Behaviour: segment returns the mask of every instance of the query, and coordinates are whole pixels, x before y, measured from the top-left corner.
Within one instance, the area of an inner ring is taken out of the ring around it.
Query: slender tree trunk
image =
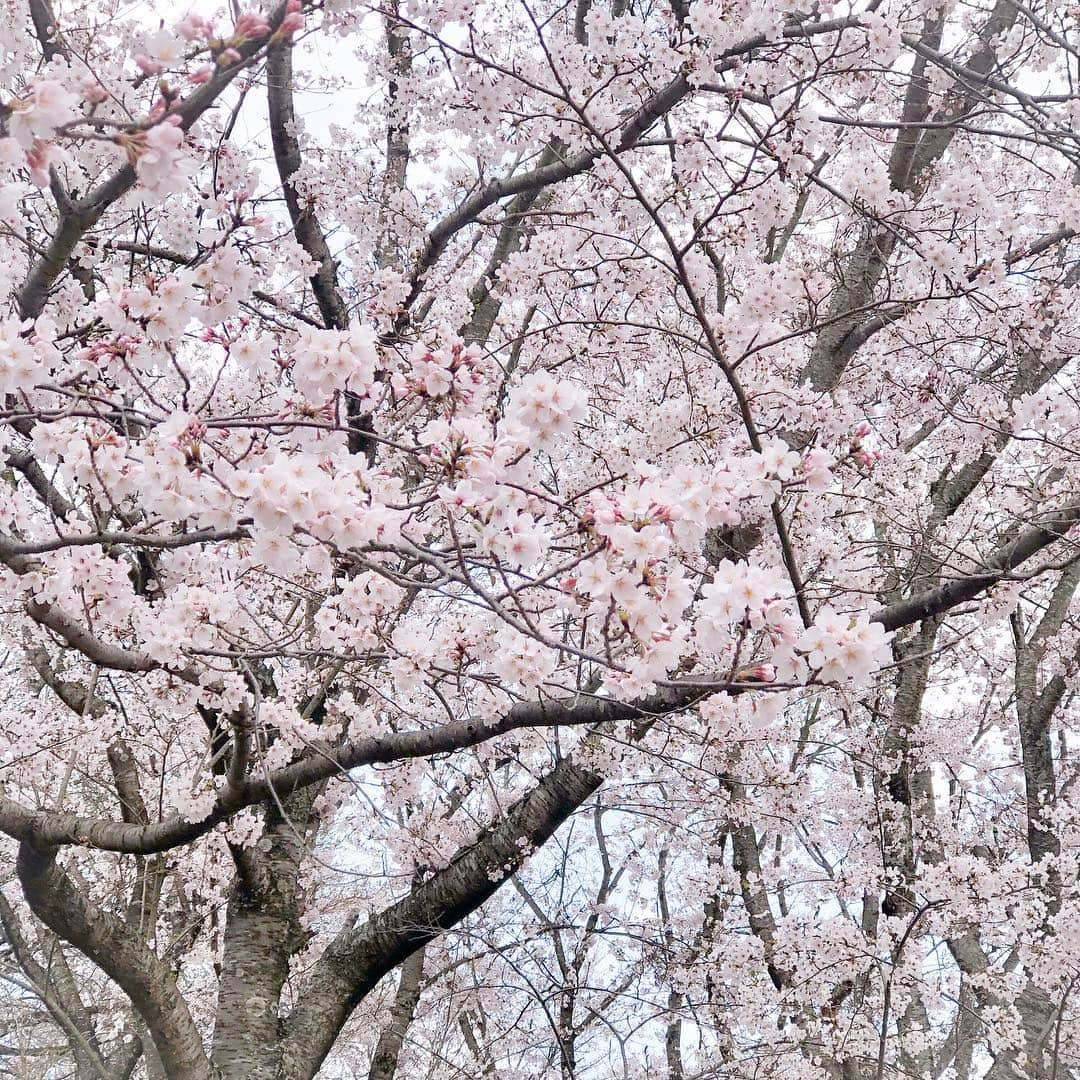
[[[380,1033],[369,1072],[368,1080],[393,1080],[397,1072],[400,1053],[421,995],[425,951],[422,947],[409,956],[402,966],[398,987],[388,1021]]]

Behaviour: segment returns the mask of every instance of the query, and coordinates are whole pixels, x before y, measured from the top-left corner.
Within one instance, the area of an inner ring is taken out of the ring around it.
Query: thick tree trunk
[[[289,798],[283,815],[275,804],[267,809],[263,836],[254,848],[236,852],[238,870],[227,910],[217,1014],[211,1058],[218,1080],[279,1080],[282,1069],[280,997],[288,972],[289,959],[299,943],[297,877],[313,837],[311,806],[324,784]]]

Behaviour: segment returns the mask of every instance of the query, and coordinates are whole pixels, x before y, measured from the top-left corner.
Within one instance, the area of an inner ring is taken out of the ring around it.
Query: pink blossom
[[[270,28],[265,16],[258,12],[246,11],[240,13],[235,24],[234,33],[238,39],[245,40],[261,37],[269,33]]]
[[[171,116],[146,131],[136,151],[135,167],[142,189],[159,199],[170,193],[182,191],[195,166],[193,161],[184,151],[184,134],[179,116]]]
[[[50,182],[50,168],[61,158],[61,152],[55,145],[41,140],[35,140],[31,148],[26,154],[26,162],[32,182],[40,187],[47,187]]]
[[[815,491],[823,491],[827,489],[832,479],[831,470],[835,463],[833,457],[826,451],[820,448],[812,448],[802,458],[801,467],[809,489]]]
[[[150,75],[156,75],[164,71],[165,66],[162,62],[142,54],[138,54],[134,57],[136,65],[143,74]]]
[[[285,16],[277,31],[277,35],[281,37],[290,37],[304,27],[304,17],[300,0],[288,0]]]
[[[195,13],[189,13],[176,27],[176,31],[184,40],[189,42],[213,37],[213,27],[209,20],[202,16]]]
[[[31,84],[27,93],[22,97],[9,102],[10,115],[8,121],[8,131],[24,150],[30,151],[37,140],[47,140],[53,136],[57,128],[75,118],[77,114],[78,98],[57,81],[52,79],[40,79]]]
[[[763,663],[740,669],[735,676],[735,681],[758,682],[768,683],[776,680],[777,674],[776,665],[769,663]]]
[[[92,105],[101,104],[108,100],[108,92],[97,79],[88,75],[79,80],[82,99]]]
[[[865,615],[849,618],[842,617],[831,608],[825,607],[818,614],[813,625],[799,639],[798,646],[807,656],[810,666],[818,670],[818,677],[825,682],[842,682],[849,681],[862,684],[887,660],[890,654],[888,634],[878,622],[869,622]]]
[[[7,319],[0,323],[0,394],[11,394],[31,389],[38,382],[47,380],[52,366],[58,361],[58,355],[54,347],[31,336],[27,336],[24,329],[17,320]]]
[[[575,384],[553,378],[545,372],[535,372],[525,378],[513,392],[511,408],[512,415],[532,431],[539,445],[545,445],[559,436],[570,432],[574,423],[585,417],[587,400],[583,391]]]
[[[378,359],[374,334],[368,327],[355,326],[347,331],[303,329],[294,345],[291,377],[298,390],[309,400],[322,401],[338,391],[348,389],[360,395],[366,394],[374,384]]]

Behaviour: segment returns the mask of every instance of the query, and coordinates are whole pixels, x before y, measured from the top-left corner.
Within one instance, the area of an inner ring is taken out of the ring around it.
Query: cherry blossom
[[[184,136],[178,117],[173,116],[149,128],[137,143],[132,143],[136,171],[143,190],[153,198],[159,199],[170,193],[182,190],[194,166],[194,162],[183,152]]]
[[[3,632],[0,951],[5,1066],[19,1076],[304,1080],[315,1076],[821,1080],[1061,1080],[1080,1069],[1076,998],[1080,809],[1077,751],[1080,338],[1075,11],[1018,4],[800,6],[789,0],[520,5],[499,0],[242,4],[172,9],[25,0],[0,18],[0,427],[0,620]]]
[[[59,81],[49,78],[35,80],[24,94],[9,102],[8,132],[25,151],[31,151],[36,140],[49,141],[57,129],[76,117],[78,98]]]
[[[799,648],[806,652],[810,666],[817,670],[817,677],[826,682],[850,680],[865,682],[888,658],[888,638],[880,624],[868,622],[865,615],[847,619],[826,606],[818,613],[813,626],[807,629],[798,642]]]
[[[321,401],[336,392],[348,389],[362,396],[369,392],[374,382],[378,360],[373,332],[368,328],[357,326],[346,332],[304,329],[292,347],[293,359],[290,370],[292,380],[302,395],[313,401]]]

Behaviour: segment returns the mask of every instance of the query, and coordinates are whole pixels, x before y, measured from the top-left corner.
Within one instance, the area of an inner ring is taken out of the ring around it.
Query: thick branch
[[[14,837],[43,845],[78,844],[127,853],[148,854],[167,850],[198,838],[242,808],[273,799],[283,799],[297,791],[360,766],[426,757],[472,747],[502,734],[521,729],[590,725],[679,712],[721,689],[741,693],[749,684],[719,684],[709,680],[687,680],[640,702],[628,703],[584,696],[558,701],[529,702],[516,706],[494,722],[466,719],[422,731],[387,734],[348,741],[338,748],[321,747],[304,759],[277,771],[267,779],[250,780],[240,788],[225,790],[206,819],[194,823],[177,816],[147,827],[132,824],[24,809],[12,800],[0,798],[0,829]]]
[[[49,62],[58,57],[66,56],[65,50],[60,40],[56,18],[49,0],[30,0],[29,7],[35,33],[41,46],[45,60]]]
[[[826,325],[819,334],[802,377],[818,390],[828,390],[836,385],[856,352],[883,324],[867,324],[868,332],[861,329],[862,315],[847,313],[861,311],[870,303],[897,241],[896,231],[867,222],[857,245],[842,259],[841,282],[826,312]],[[914,145],[915,129],[902,130],[890,160],[890,178],[896,190],[913,192],[930,167],[942,158],[959,129],[952,124],[927,130],[918,144]],[[927,57],[941,41],[942,24],[939,16],[926,19],[921,39],[905,38],[905,43],[916,52],[902,114],[903,122],[916,122],[926,118],[928,97],[925,70]],[[979,33],[979,38],[967,65],[987,72],[997,62],[991,45],[995,36],[1008,30],[1018,15],[1010,0],[1000,0]],[[972,89],[964,87],[950,95],[946,107],[949,119],[959,119],[973,107],[975,99]]]
[[[324,233],[310,205],[302,206],[293,179],[302,167],[302,158],[296,131],[296,118],[293,100],[292,42],[286,41],[275,45],[269,50],[267,62],[267,78],[270,131],[279,178],[297,242],[318,266],[310,281],[313,293],[327,328],[346,329],[350,317],[338,287],[336,262],[331,254]]]
[[[0,797],[0,830],[11,836],[43,845],[79,844],[144,855],[167,850],[197,838],[244,807],[283,796],[355,767],[436,755],[470,747],[518,729],[585,725],[683,711],[711,693],[748,690],[748,685],[717,682],[707,677],[673,683],[645,701],[629,703],[589,697],[519,704],[491,724],[469,718],[422,731],[389,734],[349,741],[337,748],[323,748],[265,779],[253,780],[220,796],[207,818],[191,823],[177,816],[147,827],[32,810]],[[1044,523],[1021,532],[987,559],[986,570],[881,608],[870,617],[890,631],[924,620],[970,600],[1000,581],[1033,556],[1064,537],[1080,519],[1079,505],[1065,507],[1048,515]],[[114,646],[103,646],[120,654],[119,659],[131,658],[127,652]]]
[[[35,320],[44,309],[51,289],[67,265],[78,243],[108,209],[133,188],[137,180],[135,168],[130,164],[126,164],[82,198],[69,203],[62,214],[56,230],[16,296],[19,318],[25,320]],[[237,48],[240,59],[229,65],[220,66],[209,81],[173,106],[155,122],[160,123],[170,116],[178,117],[182,130],[188,130],[271,39],[285,16],[285,4],[280,3],[269,18],[270,30],[268,34],[240,44]]]
[[[552,770],[474,844],[460,852],[449,865],[397,903],[368,919],[360,928],[343,930],[320,957],[298,1007],[288,1021],[286,1037],[286,1074],[290,1080],[308,1080],[315,1075],[354,1008],[381,979],[415,951],[477,909],[524,863],[528,853],[546,842],[562,823],[600,787],[602,778],[566,759]]]
[[[891,604],[875,612],[872,618],[891,631],[944,612],[975,597],[1003,579],[1037,553],[1063,538],[1080,521],[1080,506],[1073,505],[1051,512],[1042,524],[1017,533],[1014,539],[999,548],[987,559],[985,571],[953,580],[942,586]]]
[[[408,311],[422,290],[425,276],[439,259],[454,236],[477,219],[480,214],[504,199],[550,187],[589,170],[607,152],[602,145],[583,150],[554,164],[542,163],[529,171],[493,180],[472,193],[430,230],[413,270],[411,289],[403,305],[403,313]],[[692,88],[685,74],[680,73],[630,116],[622,128],[606,141],[616,154],[632,149],[646,132],[688,96]],[[841,31],[859,25],[859,16],[850,16],[831,20],[786,26],[781,37],[790,40],[803,39]],[[740,58],[770,44],[765,36],[757,35],[733,46],[722,54],[715,70],[719,74],[736,68]]]
[[[381,1031],[372,1059],[368,1080],[394,1080],[403,1044],[421,994],[425,951],[421,948],[408,957],[402,966],[397,990],[387,1023]]]
[[[116,917],[91,905],[57,864],[54,851],[44,851],[24,842],[19,849],[17,871],[27,903],[38,918],[62,939],[77,947],[124,990],[146,1023],[170,1080],[210,1080],[210,1069],[199,1034],[179,992],[172,971]]]

